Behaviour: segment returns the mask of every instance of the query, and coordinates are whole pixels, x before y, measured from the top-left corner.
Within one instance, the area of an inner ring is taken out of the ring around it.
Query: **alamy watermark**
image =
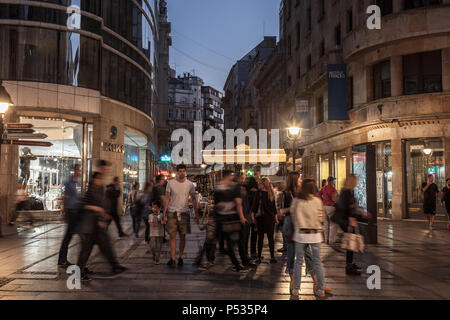
[[[368,278],[366,282],[367,288],[370,290],[381,290],[381,270],[379,266],[375,265],[370,265],[367,269],[366,273],[371,275]]]
[[[81,288],[81,271],[78,265],[72,265],[67,268],[66,272],[69,276],[66,282],[66,285],[69,290],[75,290],[73,289],[80,290]]]

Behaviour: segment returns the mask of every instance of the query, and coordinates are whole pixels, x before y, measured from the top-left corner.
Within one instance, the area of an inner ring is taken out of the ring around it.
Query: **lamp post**
[[[288,139],[292,141],[292,146],[293,166],[293,171],[297,170],[296,169],[296,152],[297,154],[296,146],[297,142],[301,136],[301,128],[294,126],[287,129],[287,135]]]

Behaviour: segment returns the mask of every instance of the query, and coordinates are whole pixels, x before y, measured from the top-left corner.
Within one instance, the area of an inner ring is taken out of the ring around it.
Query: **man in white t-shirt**
[[[199,223],[198,206],[194,184],[190,181],[186,179],[186,166],[181,164],[177,166],[177,178],[169,181],[166,188],[166,196],[163,213],[163,224],[167,224],[167,229],[170,236],[170,240],[171,258],[168,263],[169,267],[175,265],[176,251],[176,236],[179,232],[179,252],[178,265],[181,266],[184,264],[182,258],[185,246],[185,235],[190,233],[190,220],[189,197],[191,197],[197,223]]]

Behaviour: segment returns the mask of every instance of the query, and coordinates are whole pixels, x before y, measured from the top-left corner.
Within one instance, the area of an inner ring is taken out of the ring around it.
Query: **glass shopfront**
[[[18,175],[23,184],[30,199],[29,210],[39,210],[58,211],[63,209],[63,185],[73,173],[73,168],[75,164],[82,165],[83,153],[83,147],[84,127],[82,123],[71,122],[63,119],[41,119],[21,117],[21,123],[31,123],[34,127],[35,133],[45,133],[48,137],[42,141],[52,142],[52,147],[32,146],[19,146],[19,160]],[[81,182],[79,188],[81,193]],[[88,150],[91,148],[89,143]]]
[[[345,151],[341,151],[339,152],[334,152],[334,176],[336,179],[336,188],[338,192],[343,188],[347,175],[347,171],[346,164],[347,158],[346,153]]]
[[[408,211],[408,215],[410,218],[422,213],[423,195],[422,190],[422,183],[426,181],[428,175],[431,174],[434,176],[434,181],[438,186],[441,191],[445,185],[445,175],[444,142],[439,138],[426,139],[407,140],[405,144],[406,166],[406,180]],[[437,205],[437,213],[442,214],[444,209]]]
[[[376,164],[377,168],[376,173],[377,204],[377,208],[378,216],[387,217],[392,217],[392,193],[393,189],[392,180],[392,157],[391,142],[380,142],[376,144]]]
[[[319,188],[322,186],[322,181],[327,179],[330,175],[329,168],[329,155],[327,154],[323,155],[319,155],[319,160],[318,173],[319,181],[317,181],[317,184]]]
[[[353,174],[358,177],[358,183],[354,191],[355,198],[358,206],[362,208],[367,209],[367,185],[366,172],[367,174],[366,167],[366,145],[359,146],[353,146],[353,157],[352,162]]]
[[[125,145],[123,180],[124,200],[131,191],[132,185],[135,182],[139,182],[141,191],[147,181],[147,149],[148,141],[145,136],[128,128],[125,132],[124,146]]]

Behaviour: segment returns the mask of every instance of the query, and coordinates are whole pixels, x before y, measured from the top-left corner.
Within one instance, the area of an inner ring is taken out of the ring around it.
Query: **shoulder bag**
[[[351,227],[349,226],[347,231],[344,235],[341,246],[341,248],[347,250],[360,253],[364,252],[365,246],[364,241],[364,237],[359,233],[359,229],[358,227],[354,228],[354,233],[351,233],[350,230]]]

